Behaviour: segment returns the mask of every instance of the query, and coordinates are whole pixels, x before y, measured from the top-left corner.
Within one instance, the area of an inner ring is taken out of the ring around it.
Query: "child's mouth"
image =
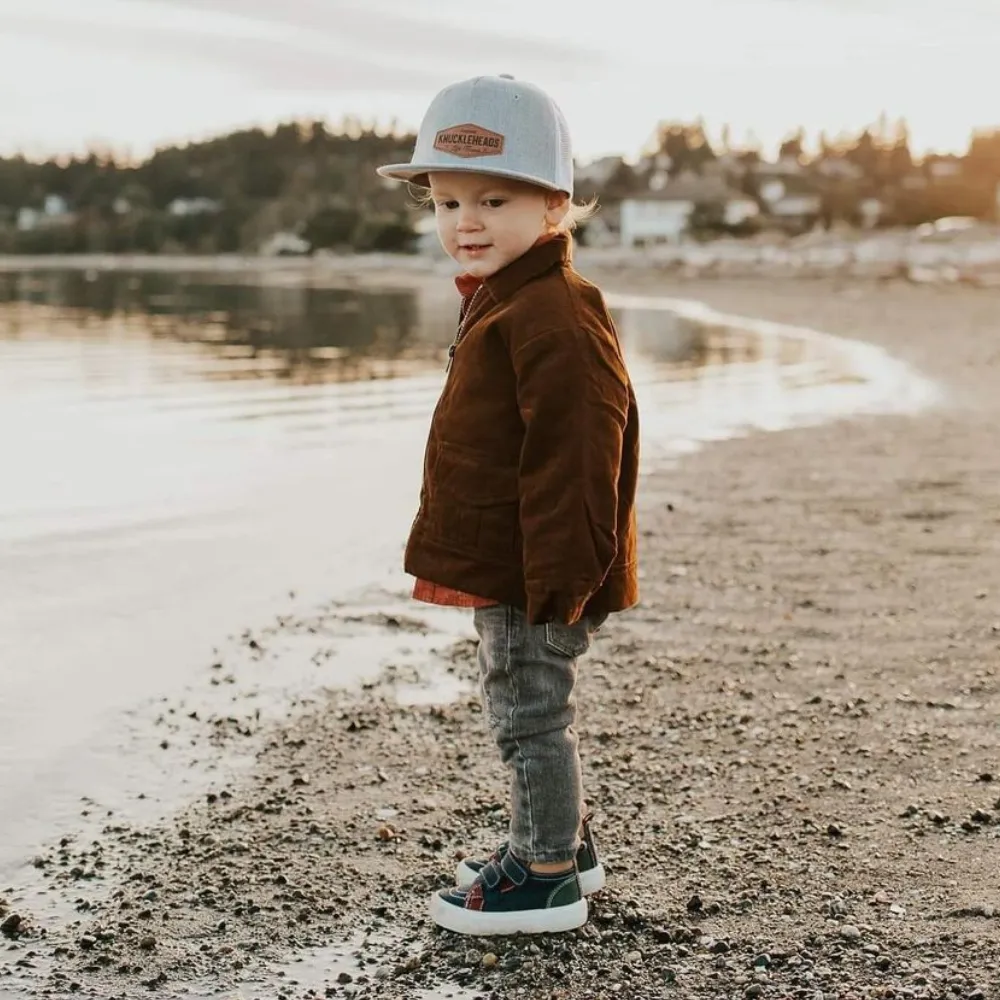
[[[462,245],[460,248],[462,251],[472,255],[476,255],[481,253],[490,248],[490,245],[486,244],[470,244],[468,245]]]

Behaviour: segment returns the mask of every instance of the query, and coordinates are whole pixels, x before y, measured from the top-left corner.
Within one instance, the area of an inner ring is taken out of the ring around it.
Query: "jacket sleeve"
[[[519,495],[528,619],[533,624],[554,620],[573,625],[582,615],[585,604],[600,587],[617,554],[617,489],[629,403],[627,376],[613,339],[604,333],[575,329],[555,329],[538,333],[521,342],[512,356],[516,378],[518,405],[525,429],[519,467]]]

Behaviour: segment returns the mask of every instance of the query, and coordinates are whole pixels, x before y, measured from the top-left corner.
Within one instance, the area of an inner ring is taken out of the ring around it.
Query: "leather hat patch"
[[[505,136],[473,124],[469,123],[442,129],[436,133],[433,149],[464,158],[501,155],[504,150]]]

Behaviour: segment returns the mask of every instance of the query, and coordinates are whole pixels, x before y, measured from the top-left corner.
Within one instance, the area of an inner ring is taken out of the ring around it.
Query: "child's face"
[[[568,197],[525,183],[481,174],[456,172],[433,172],[429,176],[439,238],[446,252],[460,264],[466,272],[486,279],[526,252],[541,236],[554,230],[568,209]]]

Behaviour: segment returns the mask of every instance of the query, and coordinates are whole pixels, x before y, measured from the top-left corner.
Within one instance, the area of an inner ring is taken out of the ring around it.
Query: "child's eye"
[[[439,209],[454,210],[458,207],[458,202],[454,200],[448,200],[446,201],[441,201],[436,203],[436,207]]]
[[[488,207],[493,208],[498,208],[505,204],[505,199],[501,198],[493,198],[485,200],[485,203]]]

